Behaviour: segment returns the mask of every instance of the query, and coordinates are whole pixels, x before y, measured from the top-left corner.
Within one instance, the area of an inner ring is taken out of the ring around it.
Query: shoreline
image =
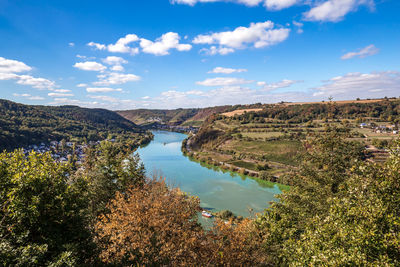
[[[258,172],[244,168],[240,168],[228,163],[220,162],[219,165],[213,163],[216,161],[209,162],[200,160],[193,156],[196,152],[189,149],[187,146],[188,137],[182,141],[181,150],[184,156],[190,158],[188,159],[192,161],[198,163],[202,166],[207,168],[221,171],[224,173],[228,172],[236,176],[246,179],[251,179],[256,181],[260,186],[273,187],[276,185],[281,191],[285,190],[286,191],[290,190],[290,186],[273,181],[261,179]],[[239,172],[234,169],[240,170],[244,170],[243,173]],[[193,155],[189,155],[190,152]],[[248,175],[252,173],[254,175]],[[222,168],[225,166],[226,168]]]

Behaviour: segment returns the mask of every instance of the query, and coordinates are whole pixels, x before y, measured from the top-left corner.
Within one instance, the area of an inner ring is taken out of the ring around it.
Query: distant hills
[[[214,114],[222,114],[228,117],[236,115],[240,117],[244,112],[261,114],[256,118],[274,118],[289,123],[301,123],[312,120],[320,120],[324,118],[339,116],[353,119],[358,118],[379,118],[399,124],[399,112],[398,98],[386,99],[362,100],[326,102],[263,104],[259,103],[248,105],[222,106],[203,108],[194,108],[167,110],[157,109],[141,109],[121,111],[111,111],[104,109],[92,109],[75,106],[35,106],[20,104],[6,100],[0,100],[0,149],[10,149],[38,143],[64,139],[73,141],[78,140],[102,140],[108,137],[117,135],[121,136],[141,133],[152,126],[160,125],[201,127],[208,117]]]
[[[217,113],[221,113],[232,109],[232,106],[218,106],[216,107],[202,108],[180,109],[169,110],[149,109],[142,109],[121,111],[117,111],[118,114],[131,121],[138,125],[145,126],[155,124],[164,124],[178,126],[176,125],[185,126],[200,126],[204,122],[207,117],[213,114]]]
[[[101,140],[111,135],[132,134],[142,132],[141,128],[132,122],[124,118],[115,112],[103,109],[91,109],[74,106],[35,106],[20,104],[10,101],[0,99],[0,150],[7,149],[11,149],[37,143],[63,139],[70,140],[75,140],[84,139],[89,140]]]

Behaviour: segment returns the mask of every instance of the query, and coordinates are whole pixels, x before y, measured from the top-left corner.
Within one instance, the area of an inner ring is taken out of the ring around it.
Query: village
[[[73,162],[78,165],[82,164],[82,162],[85,156],[85,151],[88,146],[93,146],[98,145],[101,141],[91,141],[87,144],[82,145],[75,142],[68,142],[63,140],[61,141],[52,141],[48,144],[42,143],[38,145],[31,145],[23,149],[25,155],[27,155],[33,151],[39,153],[43,153],[50,152],[53,159],[57,162],[64,163]],[[111,138],[110,142],[114,142],[115,140]]]
[[[372,122],[370,123],[362,123],[359,125],[361,129],[365,128],[372,129],[372,132],[377,133],[398,134],[399,133],[399,129],[397,125],[391,124],[393,125],[377,125],[376,123]]]

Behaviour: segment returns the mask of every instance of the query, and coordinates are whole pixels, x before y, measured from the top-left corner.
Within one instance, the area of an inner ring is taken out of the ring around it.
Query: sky
[[[110,1],[94,0],[0,0],[0,97],[21,103],[39,105],[76,105],[84,107],[123,110],[142,108],[171,109],[178,108],[191,108],[239,104],[314,101],[328,100],[349,100],[359,98],[400,97],[400,1],[396,0],[144,0],[116,0]]]

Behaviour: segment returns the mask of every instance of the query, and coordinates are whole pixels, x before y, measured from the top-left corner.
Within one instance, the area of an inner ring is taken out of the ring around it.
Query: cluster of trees
[[[144,168],[137,156],[133,155],[125,146],[109,142],[102,142],[98,147],[88,149],[84,166],[75,172],[70,164],[56,163],[49,153],[40,154],[33,152],[26,156],[21,149],[10,153],[4,152],[0,154],[0,266],[64,266],[93,265],[97,264],[98,247],[95,241],[94,226],[99,215],[107,213],[107,203],[114,197],[116,192],[125,192],[129,186],[143,184],[145,180]]]
[[[334,131],[322,137],[318,138],[309,144],[308,151],[299,171],[290,176],[295,183],[291,190],[279,196],[280,201],[272,205],[256,222],[265,235],[263,246],[268,254],[273,256],[276,265],[311,266],[321,265],[326,266],[398,266],[400,262],[400,152],[400,141],[393,149],[390,159],[382,165],[364,161],[364,153],[358,144],[345,141]]]
[[[335,266],[398,266],[400,262],[400,141],[393,147],[390,158],[382,165],[365,161],[365,154],[360,144],[346,141],[340,132],[332,131],[307,142],[307,152],[299,169],[288,175],[295,185],[279,196],[280,201],[275,203],[255,219],[248,219],[227,223],[217,220],[213,229],[205,230],[197,222],[197,213],[200,209],[199,199],[167,186],[163,179],[148,179],[138,157],[133,155],[125,146],[107,142],[87,152],[88,158],[78,171],[72,171],[70,166],[55,163],[48,154],[31,154],[26,158],[21,151],[0,154],[0,265],[11,266],[75,266],[79,265],[132,266],[186,265],[305,266],[314,265]]]
[[[263,106],[263,111],[255,113],[256,112],[250,112],[240,115],[236,115],[229,119],[238,121],[243,124],[252,123],[264,123],[266,119],[274,119],[283,121],[287,121],[291,123],[302,123],[318,119],[325,119],[342,118],[353,119],[369,117],[391,121],[394,123],[400,123],[398,116],[400,113],[400,100],[386,100],[369,103],[357,103],[357,102],[342,104],[329,103],[294,105],[287,106],[281,105],[267,105]]]
[[[58,107],[44,106],[32,106],[19,104],[6,100],[0,100],[0,150],[6,149],[11,150],[16,148],[35,144],[46,143],[50,141],[60,141],[63,139],[70,141],[96,141],[106,139],[109,135],[113,135],[130,139],[138,137],[143,131],[133,123],[125,119],[114,112],[102,109],[88,109],[75,106],[62,106]]]

